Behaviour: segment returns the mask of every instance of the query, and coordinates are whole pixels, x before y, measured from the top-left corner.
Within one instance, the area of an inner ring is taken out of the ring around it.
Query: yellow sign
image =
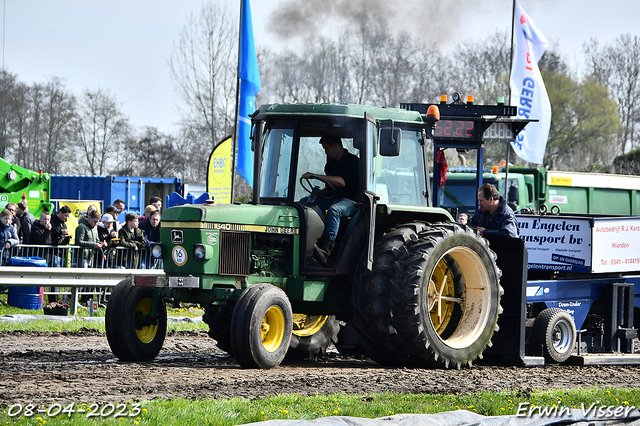
[[[550,185],[555,186],[572,186],[572,179],[571,177],[563,176],[550,176]]]
[[[232,139],[229,137],[217,145],[212,152],[209,161],[207,177],[207,191],[213,198],[217,204],[230,204],[232,200],[231,188],[232,180],[232,163],[231,159],[232,151]]]
[[[87,210],[90,205],[94,205],[100,214],[101,210],[101,201],[74,201],[61,200],[59,203],[59,207],[66,205],[72,210],[67,221],[66,222],[66,226],[69,232],[69,234],[72,238],[70,244],[75,244],[75,231],[79,223],[80,218],[84,216]]]

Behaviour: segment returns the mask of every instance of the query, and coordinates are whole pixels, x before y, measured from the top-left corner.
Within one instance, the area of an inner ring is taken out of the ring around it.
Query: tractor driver
[[[333,187],[335,191],[333,198],[318,197],[313,201],[326,215],[326,219],[324,233],[314,246],[314,257],[320,264],[325,265],[334,247],[340,223],[341,218],[353,216],[356,212],[355,202],[358,197],[359,157],[350,153],[344,148],[340,137],[330,135],[321,137],[320,142],[327,156],[327,161],[324,168],[325,176],[307,172],[302,177],[307,179],[312,178],[317,178]],[[325,187],[324,191],[325,195],[329,189]]]
[[[486,183],[479,187],[477,194],[477,198],[479,203],[479,208],[470,221],[469,225],[476,228],[479,234],[485,237],[503,237],[518,238],[518,227],[516,218],[512,209],[507,205],[506,201],[499,193],[494,185],[489,183]]]

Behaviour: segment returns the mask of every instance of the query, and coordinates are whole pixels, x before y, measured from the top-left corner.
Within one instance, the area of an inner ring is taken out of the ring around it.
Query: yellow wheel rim
[[[488,270],[479,254],[469,247],[459,246],[450,249],[438,260],[438,264],[429,278],[428,285],[427,308],[431,325],[443,343],[452,348],[460,349],[467,348],[479,339],[490,322],[495,320],[496,312],[491,310],[491,303],[497,284],[492,280]],[[448,262],[454,262],[460,272],[460,294],[456,295],[453,280],[453,272],[448,266]]]
[[[428,293],[429,291],[429,307],[432,323],[437,333],[441,335],[449,324],[454,307],[454,302],[446,298],[455,298],[455,289],[451,270],[443,259],[441,259],[434,270],[429,282]]]
[[[292,333],[298,336],[304,337],[305,336],[311,336],[320,331],[328,319],[329,317],[325,315],[313,315],[297,314],[293,314],[293,328]]]
[[[136,329],[136,333],[139,340],[143,343],[147,344],[153,341],[158,331],[158,324],[154,325],[148,325],[144,326],[140,329]],[[139,312],[146,316],[149,312],[151,307],[151,298],[146,298],[141,300],[138,304],[136,308],[136,313]]]
[[[268,309],[263,318],[261,329],[261,337],[263,345],[266,351],[271,352],[275,352],[282,344],[284,338],[285,322],[284,314],[278,306],[273,306]]]

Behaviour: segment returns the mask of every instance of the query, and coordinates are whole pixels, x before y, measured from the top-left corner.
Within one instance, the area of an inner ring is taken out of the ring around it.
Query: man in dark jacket
[[[478,188],[477,198],[480,206],[468,225],[475,227],[482,236],[489,237],[503,237],[518,238],[519,236],[517,220],[513,211],[507,204],[505,199],[501,197],[494,185],[487,183]]]
[[[44,211],[41,215],[40,220],[33,223],[31,230],[30,237],[30,244],[39,245],[52,245],[51,232],[52,227],[51,222],[51,216],[49,212]]]
[[[52,245],[57,246],[64,245],[68,245],[70,241],[71,237],[66,226],[66,222],[71,214],[71,210],[70,207],[63,205],[56,214],[52,215],[51,220],[52,230]]]
[[[92,210],[87,217],[81,217],[78,225],[76,229],[76,239],[75,244],[83,248],[79,267],[92,267],[98,250],[107,245],[106,242],[101,241],[99,238],[96,226],[100,220],[101,216],[97,211]]]
[[[145,238],[143,231],[139,229],[139,219],[137,214],[133,213],[127,213],[125,217],[125,225],[118,231],[119,239],[120,239],[119,244],[123,247],[129,248],[130,251],[125,258],[121,260],[121,265],[127,268],[135,269],[139,268],[140,260],[140,251],[144,249],[146,245]]]
[[[35,216],[29,212],[28,206],[25,201],[22,201],[17,204],[18,208],[18,215],[20,219],[21,227],[19,236],[23,244],[31,244],[30,239],[31,230],[33,225],[36,221]]]

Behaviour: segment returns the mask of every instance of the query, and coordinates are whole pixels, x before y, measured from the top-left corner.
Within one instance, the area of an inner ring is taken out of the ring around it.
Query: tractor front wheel
[[[127,278],[116,285],[109,299],[105,317],[105,326],[108,343],[115,356],[124,361],[146,361],[153,360],[162,348],[165,339],[167,323],[166,308],[163,299],[158,299],[159,306],[157,308],[158,317],[152,319],[148,317],[152,307],[153,293],[153,287],[134,287],[132,278]]]
[[[257,368],[268,369],[278,366],[282,361],[287,353],[291,339],[293,319],[291,305],[284,291],[270,284],[257,284],[249,287],[243,291],[233,311],[231,322],[231,351],[237,362],[244,368]]]

